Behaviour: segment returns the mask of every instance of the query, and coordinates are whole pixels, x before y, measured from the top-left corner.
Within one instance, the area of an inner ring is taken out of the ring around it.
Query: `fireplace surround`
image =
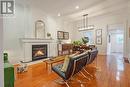
[[[42,44],[38,45],[32,45],[32,61],[43,59],[47,58],[48,54],[46,53],[48,52],[47,49],[47,47],[48,49],[47,44]]]
[[[22,52],[23,58],[20,59],[26,62],[30,61],[34,61],[32,59],[32,45],[47,45],[47,57],[53,56],[57,56],[58,52],[57,54],[57,42],[55,40],[51,39],[46,39],[32,38],[23,38],[19,39],[22,41]],[[43,60],[46,59],[44,56]],[[41,61],[40,59],[39,61]]]

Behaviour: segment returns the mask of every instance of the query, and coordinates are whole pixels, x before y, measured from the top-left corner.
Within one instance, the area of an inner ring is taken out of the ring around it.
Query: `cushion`
[[[59,64],[54,66],[53,65],[52,70],[62,77],[63,79],[67,79],[65,77],[65,73],[61,71],[61,67],[62,69],[63,64]]]
[[[65,56],[63,67],[62,66],[61,71],[66,72],[69,62],[70,58],[67,54],[67,56]]]
[[[62,72],[66,72],[66,70],[67,70],[70,59],[71,58],[79,53],[77,51],[77,53],[69,55],[66,55],[64,61],[63,67],[61,69]]]

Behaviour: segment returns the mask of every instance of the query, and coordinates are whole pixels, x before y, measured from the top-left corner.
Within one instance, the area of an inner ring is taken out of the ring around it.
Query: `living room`
[[[14,0],[14,15],[4,15],[0,18],[1,30],[1,54],[5,54],[9,62],[14,68],[14,86],[10,86],[12,87],[63,87],[67,86],[63,84],[58,84],[54,80],[59,77],[54,71],[50,69],[55,65],[65,62],[63,59],[55,61],[57,63],[48,67],[50,62],[44,62],[47,60],[53,58],[58,58],[61,56],[75,53],[73,49],[73,45],[80,45],[75,49],[80,49],[81,52],[87,47],[82,45],[81,46],[84,37],[88,37],[87,46],[94,46],[98,50],[98,54],[97,59],[94,60],[94,64],[90,64],[90,65],[99,67],[100,69],[92,73],[91,72],[91,68],[93,71],[93,68],[88,67],[89,74],[96,74],[94,79],[95,80],[91,79],[91,75],[86,77],[90,77],[91,81],[86,81],[79,85],[83,82],[76,82],[69,83],[70,87],[81,87],[87,87],[85,86],[94,87],[119,87],[120,84],[123,87],[129,87],[130,76],[128,74],[124,74],[124,72],[128,72],[127,68],[130,66],[128,63],[125,68],[123,64],[125,59],[129,62],[130,60],[130,15],[129,17],[130,11],[130,0],[114,0],[116,1],[108,0],[95,0],[91,1],[87,0],[79,1],[81,0],[73,0],[69,1],[65,0],[58,0],[54,1],[48,0],[27,0],[29,1],[23,0]],[[123,29],[123,42],[122,49],[121,53],[114,53],[108,54],[110,36],[108,33],[109,29],[114,30],[115,28],[119,30],[119,29]],[[113,73],[118,72],[118,71],[111,70],[112,75],[107,76],[113,76],[112,81],[108,82],[108,77],[101,79],[100,75],[102,73],[106,75],[107,69],[113,67],[111,65],[106,68],[107,63],[112,61],[116,61],[112,63],[113,66],[118,68],[118,63],[114,64],[117,62],[121,62],[119,65],[121,65],[124,69],[122,76],[118,78],[120,79],[119,83],[115,76],[121,76]],[[0,61],[1,67],[0,75],[4,78],[3,65],[3,60]],[[18,70],[22,64],[25,64],[27,68],[26,72]],[[101,80],[103,81],[105,79],[106,82],[101,86]],[[4,83],[3,79],[0,80],[1,84],[5,84]],[[126,79],[121,84],[122,78]],[[62,50],[63,46],[65,46],[65,51]],[[36,49],[43,49],[43,52]],[[38,55],[43,55],[40,57],[35,57]],[[113,79],[116,79],[115,84]],[[10,87],[9,84],[5,87]],[[86,29],[89,27],[90,25],[90,29]],[[123,85],[127,83],[129,85]],[[0,87],[4,87],[4,86],[0,85]],[[104,73],[103,70],[106,70]]]

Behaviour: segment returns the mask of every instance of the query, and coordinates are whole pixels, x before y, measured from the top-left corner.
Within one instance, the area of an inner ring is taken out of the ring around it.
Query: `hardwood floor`
[[[124,63],[123,57],[120,55],[112,55],[110,56],[98,56],[97,61],[97,66],[100,67],[101,71],[96,71],[96,69],[92,66],[95,66],[95,64],[93,64],[89,65],[86,69],[92,74],[95,75],[95,78],[90,80],[87,80],[82,77],[84,76],[78,75],[74,78],[82,81],[82,85],[77,81],[72,81],[68,84],[70,84],[70,87],[130,87],[130,64],[126,63]],[[45,65],[45,63],[41,63],[37,64],[30,66],[28,72],[20,74],[16,74],[16,76],[15,87],[66,87],[66,85],[61,85],[57,84],[54,80],[58,78],[59,78],[59,76],[53,72],[50,72],[50,70],[46,70]],[[86,73],[85,75],[88,77],[89,77]]]

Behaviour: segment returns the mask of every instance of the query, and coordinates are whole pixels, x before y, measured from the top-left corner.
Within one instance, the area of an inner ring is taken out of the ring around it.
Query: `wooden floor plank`
[[[76,79],[81,80],[83,85],[81,86],[81,84],[77,81],[73,81],[69,83],[71,87],[130,87],[130,64],[126,63],[124,63],[123,57],[120,55],[111,55],[107,56],[98,56],[97,61],[97,66],[100,67],[101,71],[96,71],[95,67],[94,69],[95,64],[88,65],[86,69],[92,74],[95,75],[95,78],[89,81],[85,79],[80,75],[78,75],[77,74]],[[39,63],[34,65],[29,66],[28,72],[27,72],[20,74],[16,74],[16,76],[15,87],[66,87],[66,85],[61,85],[57,84],[54,80],[60,77],[55,73],[48,70],[46,70],[45,63]],[[91,77],[86,74],[84,74],[88,77]]]

